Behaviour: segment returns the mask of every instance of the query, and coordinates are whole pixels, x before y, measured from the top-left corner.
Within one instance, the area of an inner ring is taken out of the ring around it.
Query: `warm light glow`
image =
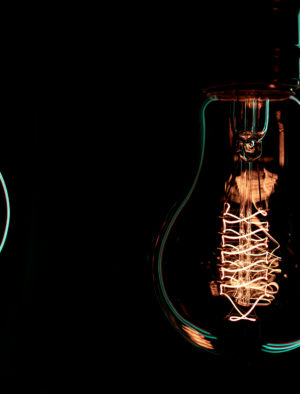
[[[182,327],[185,332],[188,336],[192,342],[204,348],[213,350],[214,348],[210,340],[209,340],[202,335],[197,331],[190,327],[186,326],[183,325]]]
[[[282,167],[284,167],[285,163],[285,134],[284,125],[281,121],[281,111],[276,111],[276,118],[278,126],[279,134],[279,165]]]
[[[230,186],[230,192],[229,196],[231,200],[239,204],[243,202],[243,200],[248,199],[255,203],[263,200],[263,201],[267,202],[269,197],[274,191],[275,186],[278,179],[278,175],[270,172],[264,168],[260,171],[252,170],[248,176],[248,179],[246,179],[246,172],[239,176],[235,177],[235,183],[231,186],[232,180],[231,176],[226,183],[226,187]],[[251,188],[245,186],[247,181],[251,183]]]
[[[223,215],[223,227],[221,247],[221,264],[220,268],[221,276],[220,294],[226,296],[230,301],[234,308],[234,313],[229,316],[229,320],[233,321],[246,320],[255,321],[256,317],[251,314],[256,306],[269,305],[272,301],[279,288],[278,284],[274,281],[276,273],[282,272],[278,267],[280,261],[280,257],[276,256],[275,252],[280,246],[278,242],[269,234],[269,224],[266,219],[267,215],[267,211],[262,209],[255,209],[255,212],[244,217],[240,212],[239,216],[232,213],[230,204],[226,202]]]

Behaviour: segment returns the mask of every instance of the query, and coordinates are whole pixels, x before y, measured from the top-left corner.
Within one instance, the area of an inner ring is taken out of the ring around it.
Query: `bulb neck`
[[[226,84],[227,83],[212,86],[202,89],[202,92],[208,97],[216,96],[218,100],[225,101],[247,101],[253,99],[258,99],[274,101],[287,100],[291,95],[293,96],[299,88],[299,85],[277,83],[277,84],[272,83],[260,82],[233,82]]]

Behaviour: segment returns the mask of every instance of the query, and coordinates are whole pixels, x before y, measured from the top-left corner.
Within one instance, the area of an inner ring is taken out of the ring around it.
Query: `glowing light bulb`
[[[297,350],[300,346],[300,311],[299,229],[300,217],[298,191],[300,143],[300,102],[297,96],[299,85],[299,45],[295,43],[292,48],[284,46],[276,34],[272,46],[271,76],[246,68],[251,78],[212,86],[203,90],[205,96],[200,110],[199,159],[191,187],[171,210],[156,240],[153,258],[153,274],[156,292],[162,307],[170,322],[185,339],[199,348],[213,353],[224,354],[237,349],[240,353],[246,347],[256,354],[278,354]],[[276,14],[274,26],[278,27],[280,5],[278,0],[272,11]],[[282,64],[288,64],[294,67],[290,73],[287,68],[280,72]],[[298,9],[294,20],[299,21]],[[286,59],[280,54],[285,51]]]
[[[209,92],[201,111],[201,122],[200,161],[193,184],[182,202],[173,208],[156,241],[153,268],[156,290],[162,306],[173,326],[190,342],[199,348],[212,352],[223,353],[228,343],[236,344],[244,341],[252,341],[257,352],[281,353],[299,348],[300,328],[298,312],[294,305],[300,301],[300,292],[296,289],[300,282],[300,274],[298,266],[297,227],[300,217],[294,182],[299,170],[297,141],[291,137],[297,129],[299,102],[295,95],[285,90],[259,90],[250,88],[244,91],[224,90]]]

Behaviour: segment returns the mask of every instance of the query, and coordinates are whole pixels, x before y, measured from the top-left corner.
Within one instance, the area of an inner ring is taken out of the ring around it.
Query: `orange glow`
[[[237,203],[241,203],[247,198],[256,203],[261,200],[266,201],[274,191],[275,186],[278,178],[278,175],[271,172],[265,169],[264,169],[258,173],[257,171],[253,170],[250,174],[243,172],[241,176],[237,176],[235,179],[235,184],[231,187],[230,192],[230,196],[231,200]],[[245,186],[247,181],[251,183],[251,190]],[[232,177],[230,177],[225,186],[230,185]],[[246,176],[249,178],[250,175],[250,179],[246,180]]]
[[[252,213],[248,212],[248,216],[244,216],[241,209],[239,216],[232,213],[230,204],[226,202],[223,217],[223,226],[221,246],[221,263],[220,267],[221,277],[220,294],[226,296],[230,301],[234,307],[233,314],[230,314],[229,320],[233,321],[246,320],[255,321],[256,317],[252,313],[256,306],[268,305],[274,300],[274,295],[278,292],[279,288],[278,284],[274,281],[276,274],[282,271],[278,268],[280,257],[276,256],[275,252],[280,246],[278,242],[269,234],[269,224],[266,219],[267,215],[267,211],[263,209],[257,209]]]
[[[211,292],[213,296],[219,296],[219,291],[217,283],[215,281],[211,281],[209,284]]]
[[[284,167],[285,161],[285,132],[283,123],[281,121],[281,111],[276,111],[276,118],[278,126],[279,134],[279,165],[282,167]]]
[[[194,329],[190,327],[183,325],[182,327],[183,329],[191,340],[196,344],[207,349],[214,349],[214,348],[211,342],[197,331]]]

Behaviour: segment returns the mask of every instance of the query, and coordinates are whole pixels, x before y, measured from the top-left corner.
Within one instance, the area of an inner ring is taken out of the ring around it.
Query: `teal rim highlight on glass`
[[[203,104],[202,108],[200,112],[201,138],[202,136],[201,145],[201,150],[200,161],[198,169],[193,183],[185,199],[179,207],[175,213],[166,230],[162,240],[159,252],[158,261],[158,271],[160,287],[164,298],[167,304],[179,321],[185,325],[195,330],[206,338],[217,339],[217,337],[213,336],[211,333],[196,326],[182,317],[178,311],[175,308],[168,296],[164,285],[162,273],[162,259],[164,247],[170,231],[174,224],[178,216],[188,201],[195,187],[199,177],[201,171],[203,160],[204,155],[205,137],[205,122],[204,113],[207,106],[210,102],[217,100],[218,99],[214,96],[207,99]],[[196,346],[198,345],[192,343]]]
[[[271,343],[267,343],[266,345],[262,345],[262,349],[260,349],[264,352],[273,353],[280,353],[287,352],[293,350],[294,350],[300,347],[300,340],[297,340],[297,341],[286,343],[279,344]]]
[[[0,254],[2,250],[6,241],[9,226],[10,218],[10,206],[8,193],[6,185],[3,177],[0,171],[0,181],[2,185],[5,196],[7,212],[6,222],[3,236],[1,241],[0,248]]]

